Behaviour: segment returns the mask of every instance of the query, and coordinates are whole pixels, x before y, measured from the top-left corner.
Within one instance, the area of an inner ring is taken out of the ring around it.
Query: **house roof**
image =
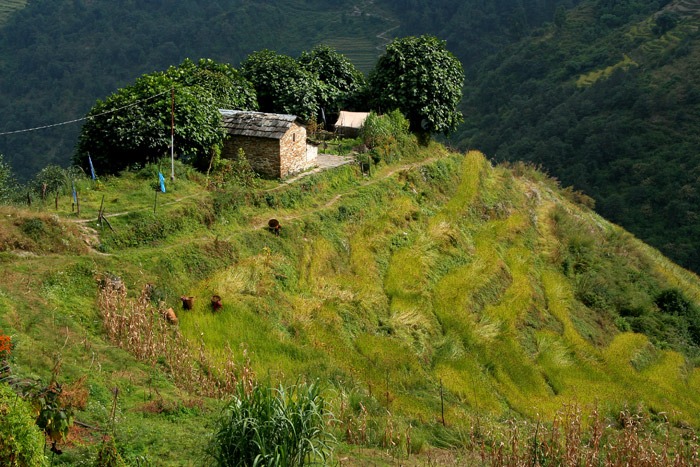
[[[233,110],[218,109],[222,116],[222,124],[229,135],[249,136],[273,139],[280,139],[299,118],[293,115]]]
[[[338,127],[350,128],[359,129],[363,126],[366,119],[369,115],[369,112],[357,112],[341,111],[335,126]]]

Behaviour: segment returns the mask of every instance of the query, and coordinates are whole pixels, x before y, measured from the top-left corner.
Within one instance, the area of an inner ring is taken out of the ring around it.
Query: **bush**
[[[98,450],[97,456],[93,465],[95,467],[126,467],[126,464],[118,451],[113,437],[106,436],[103,440]]]
[[[376,162],[382,160],[386,162],[391,162],[400,159],[416,149],[417,145],[414,137],[410,134],[408,121],[397,109],[384,115],[378,115],[373,112],[368,116],[363,126],[361,136],[363,144],[370,149]]]
[[[281,385],[276,389],[262,386],[247,387],[240,384],[234,398],[225,408],[209,446],[208,454],[218,466],[242,466],[254,465],[277,466],[299,466],[315,461],[325,462],[333,438],[326,430],[325,419],[332,416],[326,409],[324,400],[317,384],[299,384],[286,388]]]
[[[668,289],[661,292],[655,299],[655,303],[662,312],[675,315],[684,316],[688,316],[692,314],[693,306],[687,298],[677,289]]]
[[[16,466],[29,467],[46,465],[46,459],[43,453],[44,439],[32,416],[29,405],[14,392],[8,385],[0,383],[0,465],[11,467]]]

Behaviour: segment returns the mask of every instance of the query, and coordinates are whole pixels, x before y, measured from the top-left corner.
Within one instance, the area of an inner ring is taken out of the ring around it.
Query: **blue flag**
[[[159,178],[160,188],[161,192],[165,193],[166,192],[165,183],[165,179],[162,173],[160,171],[159,173]]]
[[[94,168],[90,155],[88,155],[89,163],[91,172],[91,176],[94,181],[96,178],[96,176]]]
[[[77,204],[77,192],[73,181],[72,183],[72,189],[73,203],[76,204]]]

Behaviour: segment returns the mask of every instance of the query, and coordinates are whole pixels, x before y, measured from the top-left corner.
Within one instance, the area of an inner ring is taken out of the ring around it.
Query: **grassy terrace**
[[[456,464],[488,458],[517,426],[526,440],[528,422],[542,422],[542,430],[553,430],[566,417],[566,430],[583,432],[604,421],[608,441],[625,432],[620,413],[655,423],[659,441],[668,433],[674,451],[691,429],[700,427],[700,376],[692,353],[654,345],[646,335],[634,333],[615,321],[613,310],[587,298],[589,283],[607,270],[609,288],[592,286],[598,297],[648,303],[657,291],[679,286],[696,305],[700,294],[699,278],[677,267],[617,227],[606,222],[539,173],[527,167],[493,167],[481,153],[456,154],[434,144],[407,159],[379,165],[368,178],[353,165],[310,176],[284,187],[268,180],[253,189],[205,190],[205,177],[178,165],[176,182],[158,197],[154,215],[154,167],[97,182],[79,181],[81,214],[72,213],[68,195],[61,196],[57,212],[52,200],[28,210],[3,208],[0,229],[0,329],[14,339],[12,366],[17,377],[46,379],[59,354],[62,362],[61,377],[71,381],[86,374],[90,401],[77,418],[94,429],[77,429],[57,463],[78,463],[92,456],[101,430],[110,425],[114,386],[118,388],[115,437],[127,460],[149,459],[159,464],[199,464],[208,431],[221,403],[184,370],[230,366],[249,369],[262,381],[320,380],[335,415],[336,457],[358,465],[367,462],[421,464],[433,459]],[[98,278],[120,277],[128,292],[119,310],[135,309],[144,284],[152,284],[147,307],[175,309],[180,324],[164,330],[140,329],[199,363],[187,367],[166,355],[138,358],[136,344],[109,340]],[[263,227],[272,216],[282,221],[281,236],[275,237]],[[104,209],[114,231],[93,221],[104,197]],[[214,293],[223,297],[223,309],[213,314],[208,300]],[[193,311],[182,311],[180,295],[195,296]],[[526,447],[510,450],[512,456],[525,456]]]
[[[26,5],[27,1],[25,0],[0,0],[0,26],[4,23],[11,14],[21,9]]]

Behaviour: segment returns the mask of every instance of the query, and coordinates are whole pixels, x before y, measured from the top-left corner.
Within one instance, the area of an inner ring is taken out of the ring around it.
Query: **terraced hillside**
[[[14,379],[47,378],[59,354],[63,379],[86,377],[90,403],[77,417],[86,425],[65,448],[62,462],[76,462],[94,455],[97,436],[114,422],[113,403],[118,407],[115,436],[126,457],[157,459],[164,464],[195,463],[219,403],[211,397],[222,387],[205,375],[253,373],[261,380],[320,379],[337,419],[331,427],[341,443],[336,451],[360,464],[385,452],[418,463],[430,461],[437,447],[448,448],[444,463],[463,463],[469,446],[498,446],[503,419],[515,424],[556,418],[564,406],[596,411],[613,432],[621,414],[634,407],[639,418],[656,420],[675,448],[676,436],[700,427],[700,379],[696,322],[658,298],[670,294],[693,311],[700,307],[700,280],[582,205],[586,196],[557,188],[556,183],[525,165],[493,167],[481,153],[454,154],[434,144],[414,158],[380,166],[367,178],[354,166],[346,166],[279,187],[269,181],[252,190],[204,191],[202,176],[179,167],[177,180],[153,205],[152,168],[96,184],[89,180],[79,182],[81,217],[71,213],[68,199],[30,211],[4,210],[0,227],[0,329],[13,338],[12,374]],[[157,310],[176,309],[180,324],[169,330],[149,319],[128,321],[132,332],[119,334],[113,317],[143,313],[162,323]],[[113,229],[94,230],[94,217],[101,203]],[[272,216],[282,223],[281,236],[273,236],[264,227]],[[212,313],[209,297],[222,296],[223,309]],[[180,296],[194,296],[194,309],[183,311]],[[125,296],[109,295],[107,284],[118,284]]]
[[[4,23],[11,14],[21,9],[26,5],[27,1],[25,0],[0,0],[0,26]]]

